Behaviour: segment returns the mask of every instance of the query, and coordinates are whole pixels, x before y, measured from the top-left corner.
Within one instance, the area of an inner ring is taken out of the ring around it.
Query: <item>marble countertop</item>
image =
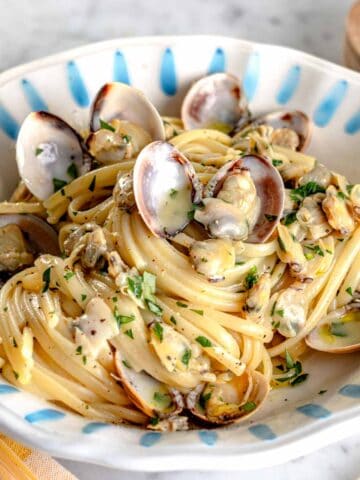
[[[157,0],[84,0],[77,2],[70,0],[37,0],[33,3],[26,0],[2,0],[0,22],[0,71],[37,58],[91,42],[118,37],[160,34],[180,34],[209,33],[240,37],[252,40],[289,46],[300,49],[338,63],[342,63],[342,56],[345,15],[351,4],[352,0],[303,0],[299,2],[284,0],[184,0],[180,2]],[[265,477],[269,480],[316,478],[330,480],[354,480],[360,477],[360,435],[280,466],[237,474],[247,480],[257,480]],[[61,460],[62,464],[81,480],[119,480],[129,478],[129,472],[121,472],[79,463]],[[235,473],[198,473],[194,464],[194,472],[157,474],[131,473],[132,480],[226,480],[234,477]]]

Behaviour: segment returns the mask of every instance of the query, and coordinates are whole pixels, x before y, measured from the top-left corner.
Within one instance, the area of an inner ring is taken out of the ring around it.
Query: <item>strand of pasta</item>
[[[127,161],[96,169],[98,170],[93,170],[78,178],[77,178],[47,199],[43,204],[47,211],[49,223],[56,224],[62,216],[66,213],[69,203],[75,198],[85,192],[90,191],[94,192],[105,187],[115,186],[116,178],[119,172],[126,172],[132,169],[135,161]]]
[[[0,215],[9,214],[30,214],[45,215],[45,209],[42,203],[38,202],[10,202],[4,201],[0,203]]]
[[[323,290],[320,295],[314,308],[310,314],[305,326],[301,332],[296,337],[288,339],[276,346],[269,349],[269,353],[272,357],[282,353],[293,346],[301,340],[306,337],[309,332],[313,329],[326,312],[349,269],[360,251],[360,227],[357,227],[351,238],[348,241],[343,249],[334,266],[331,270],[331,274]]]
[[[351,301],[354,293],[358,287],[360,282],[360,253],[356,257],[356,258],[346,276],[341,286],[336,298],[336,307],[338,308],[343,306]]]

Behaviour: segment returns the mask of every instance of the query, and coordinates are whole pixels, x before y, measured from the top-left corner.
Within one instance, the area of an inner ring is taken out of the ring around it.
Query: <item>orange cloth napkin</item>
[[[32,450],[0,434],[0,480],[77,480],[76,477],[66,470],[47,454],[34,450]]]

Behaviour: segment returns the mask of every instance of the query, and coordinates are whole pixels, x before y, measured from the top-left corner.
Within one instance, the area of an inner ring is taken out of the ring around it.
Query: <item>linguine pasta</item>
[[[246,418],[263,404],[270,389],[282,385],[298,387],[307,377],[299,361],[309,348],[308,335],[321,324],[329,313],[356,303],[359,282],[360,230],[358,223],[358,186],[350,185],[344,177],[330,171],[292,144],[292,129],[249,123],[231,133],[221,125],[187,130],[180,119],[165,117],[163,121],[167,143],[189,162],[203,188],[228,165],[247,155],[261,156],[281,178],[285,204],[280,215],[266,214],[262,221],[271,232],[264,241],[251,242],[247,239],[258,227],[251,218],[260,201],[257,185],[244,168],[235,171],[236,180],[247,182],[246,191],[236,207],[246,220],[245,235],[215,234],[211,224],[203,219],[211,202],[197,202],[188,214],[187,224],[172,235],[160,235],[151,230],[132,193],[133,170],[141,152],[153,139],[133,121],[123,123],[119,131],[115,120],[104,122],[95,134],[121,134],[120,147],[114,138],[110,150],[99,136],[86,143],[98,165],[67,182],[46,199],[40,200],[21,183],[10,200],[0,204],[0,215],[29,214],[38,216],[55,229],[61,254],[52,255],[45,251],[11,269],[1,256],[0,265],[10,273],[0,292],[0,353],[3,376],[11,383],[91,419],[116,423],[125,422],[163,430],[185,429],[198,424],[219,425]],[[332,325],[323,328],[323,340],[330,345],[340,337]],[[224,194],[225,182],[212,201],[222,202],[221,208],[236,204]],[[180,191],[173,188],[167,194],[180,206]],[[22,249],[30,252],[26,235]],[[254,206],[249,205],[253,187]],[[119,148],[127,153],[117,158]],[[8,229],[1,238],[11,238]],[[20,254],[18,246],[9,253]]]

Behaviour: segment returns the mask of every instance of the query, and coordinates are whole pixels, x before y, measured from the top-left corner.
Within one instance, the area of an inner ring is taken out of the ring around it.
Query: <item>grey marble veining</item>
[[[129,0],[0,0],[0,71],[37,58],[91,42],[120,37],[160,34],[218,34],[239,37],[251,40],[284,45],[300,49],[338,63],[342,63],[342,55],[345,15],[352,1],[346,0]],[[282,465],[256,471],[237,473],[200,473],[196,472],[182,473],[150,474],[121,472],[68,461],[60,461],[81,480],[124,480],[130,477],[134,480],[226,480],[241,478],[247,480],[301,480],[309,478],[323,480],[354,480],[360,477],[360,435]]]

